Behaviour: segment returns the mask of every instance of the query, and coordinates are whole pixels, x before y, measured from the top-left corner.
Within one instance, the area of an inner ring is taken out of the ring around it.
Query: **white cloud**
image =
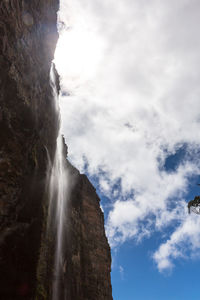
[[[197,37],[200,17],[199,1],[184,0],[180,1],[142,0],[119,0],[117,3],[111,0],[62,1],[61,3],[61,17],[68,29],[63,31],[57,50],[57,66],[62,78],[62,89],[69,92],[70,96],[62,96],[60,100],[63,123],[63,129],[69,149],[70,160],[80,169],[84,170],[85,162],[88,162],[88,173],[99,175],[101,189],[111,200],[112,207],[109,214],[106,226],[111,245],[117,245],[131,238],[139,240],[157,230],[165,230],[168,225],[179,222],[179,227],[174,229],[174,234],[181,228],[186,228],[190,225],[185,210],[189,176],[200,174],[198,151],[200,143],[200,132],[199,128],[200,118],[200,89],[199,84],[200,72],[198,67],[200,60],[200,43]],[[169,242],[157,251],[154,257],[160,270],[172,267],[172,260],[179,256],[179,244],[182,240],[175,241],[172,234]],[[164,170],[165,158],[187,144],[188,154],[175,170],[169,173]]]
[[[164,271],[167,269],[172,269],[174,265],[173,262],[175,259],[185,257],[183,258],[195,257],[200,249],[200,231],[199,233],[200,220],[198,216],[192,218],[189,216],[185,216],[184,222],[175,230],[167,241],[160,246],[158,250],[154,253],[153,257],[157,264],[159,271]]]
[[[187,166],[180,166],[175,174],[170,174],[164,173],[162,177],[150,188],[146,189],[135,195],[134,199],[123,201],[118,200],[114,203],[112,211],[110,212],[107,224],[107,232],[111,245],[114,246],[119,243],[121,243],[130,238],[133,237],[138,240],[145,236],[149,236],[152,231],[165,229],[174,221],[184,222],[186,215],[186,203],[181,199],[184,192],[186,180],[191,171],[193,173],[199,170],[193,166],[189,165]],[[171,196],[176,197],[173,202],[174,208],[167,207],[172,201]]]

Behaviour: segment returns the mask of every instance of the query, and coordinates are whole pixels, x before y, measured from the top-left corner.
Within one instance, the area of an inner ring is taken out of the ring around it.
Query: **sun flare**
[[[78,28],[73,28],[68,30],[64,30],[60,33],[60,37],[57,46],[55,56],[55,62],[59,72],[63,76],[67,79],[69,83],[72,82],[80,84],[81,83],[91,79],[97,71],[103,54],[103,45],[101,39],[95,33],[85,30]]]

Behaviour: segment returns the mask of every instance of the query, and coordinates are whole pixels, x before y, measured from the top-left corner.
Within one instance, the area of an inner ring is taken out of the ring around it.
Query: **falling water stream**
[[[63,238],[65,220],[66,212],[66,206],[68,194],[68,176],[65,158],[63,148],[63,139],[60,130],[59,131],[56,147],[55,155],[53,163],[50,169],[49,186],[49,198],[50,196],[48,223],[52,223],[52,217],[54,223],[56,236],[55,241],[54,266],[54,276],[52,292],[52,300],[59,300],[59,290],[62,273],[63,257]],[[50,82],[54,99],[55,106],[55,110],[58,116],[60,116],[59,107],[59,102],[55,76],[53,64],[52,65],[50,75]]]

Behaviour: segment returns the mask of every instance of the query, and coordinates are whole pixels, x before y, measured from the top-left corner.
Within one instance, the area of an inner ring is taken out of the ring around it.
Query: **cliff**
[[[104,231],[104,219],[103,214],[99,206],[99,199],[94,188],[85,175],[80,175],[73,190],[69,208],[69,221],[70,223],[66,251],[66,258],[70,258],[66,262],[66,283],[69,283],[67,291],[69,296],[67,299],[94,300],[92,299],[105,300],[112,300],[112,291],[110,278],[111,264],[110,249]]]
[[[0,5],[0,271],[0,299],[51,299],[51,289],[53,277],[53,255],[55,238],[49,241],[46,234],[47,227],[48,195],[46,188],[49,161],[54,158],[59,125],[59,115],[55,112],[54,101],[49,76],[51,64],[58,36],[56,28],[56,13],[58,9],[58,0],[1,0]],[[77,300],[112,299],[110,280],[110,250],[105,236],[103,215],[99,206],[99,199],[94,189],[86,177],[82,175],[66,161],[66,165],[71,175],[71,192],[66,213],[65,240],[65,258],[63,262],[63,269],[60,299]]]

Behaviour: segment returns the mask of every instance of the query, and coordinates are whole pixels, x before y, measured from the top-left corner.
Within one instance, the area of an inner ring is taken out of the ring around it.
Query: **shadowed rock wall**
[[[59,118],[54,109],[54,101],[49,81],[49,73],[58,36],[56,28],[56,22],[58,6],[58,0],[0,0],[0,299],[51,299],[54,236],[51,241],[46,241],[46,223],[48,203],[48,194],[45,189],[49,159],[53,161],[59,124]],[[66,214],[66,223],[65,258],[63,262],[63,269],[60,300],[84,300],[112,299],[110,280],[110,251],[104,231],[103,215],[99,206],[99,199],[87,178],[76,170],[66,160],[66,165],[69,169],[71,174],[71,196]]]
[[[56,44],[58,38],[56,24],[58,5],[58,0],[23,0],[0,0],[0,7],[0,299],[32,299],[35,289],[36,269],[43,217],[43,200],[45,189],[45,183],[47,163],[47,148],[52,158],[55,150],[55,143],[58,127],[58,118],[55,114],[49,81],[49,75],[51,63]]]
[[[76,179],[76,182],[72,189],[68,213],[69,215],[67,219],[69,223],[66,229],[68,232],[66,239],[67,243],[65,255],[66,258],[64,272],[64,282],[67,287],[67,299],[90,300],[98,299],[99,300],[112,300],[112,291],[110,277],[111,260],[110,251],[104,229],[104,217],[99,205],[100,200],[94,188],[91,184],[86,176],[79,174]]]

